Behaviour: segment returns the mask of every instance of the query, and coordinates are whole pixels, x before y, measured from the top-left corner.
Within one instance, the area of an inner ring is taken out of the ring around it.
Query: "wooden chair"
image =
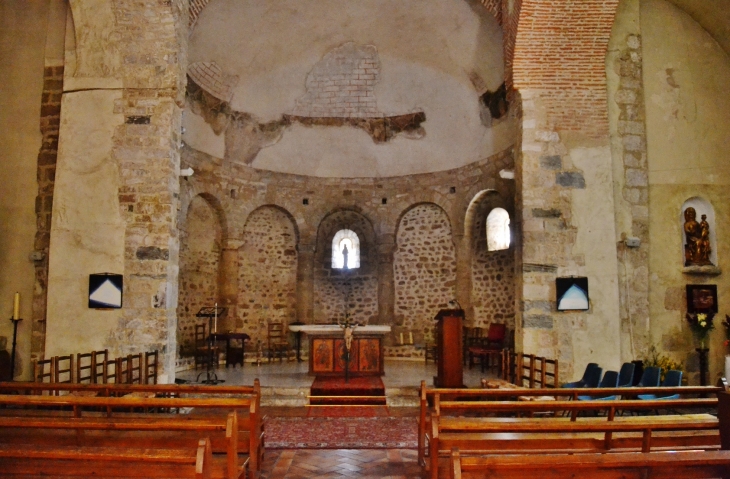
[[[468,348],[469,362],[469,368],[472,367],[475,359],[479,359],[482,372],[484,372],[486,367],[490,367],[491,359],[496,359],[497,364],[501,358],[501,352],[504,347],[506,335],[506,325],[501,323],[490,324],[487,336],[479,339],[475,341],[475,345]]]
[[[53,382],[55,376],[54,372],[55,362],[52,357],[51,359],[40,360],[36,360],[34,366],[34,382],[44,382],[49,383]]]
[[[280,361],[283,360],[284,355],[286,355],[288,361],[291,348],[287,338],[285,325],[281,322],[274,322],[272,321],[268,323],[267,332],[267,356],[270,363],[273,357],[278,355]]]
[[[113,359],[109,359],[105,358],[102,364],[102,370],[103,370],[101,383],[103,384],[118,383],[117,365],[117,361]]]
[[[93,360],[94,352],[87,353],[78,353],[76,356],[76,382],[80,384],[90,384],[94,382],[94,377],[93,370],[94,364]]]
[[[108,349],[101,351],[92,351],[92,369],[93,383],[98,384],[103,384],[107,382],[107,363],[109,359]]]
[[[146,352],[144,358],[143,381],[144,384],[157,384],[158,368],[158,351],[156,350],[152,352]]]
[[[212,361],[212,365],[214,366],[218,364],[219,356],[219,348],[214,344],[211,345],[209,350],[207,325],[205,323],[195,324],[194,338],[195,352],[194,350],[195,369],[198,369],[199,365],[205,366]]]
[[[434,337],[432,341],[425,342],[424,351],[425,363],[427,364],[430,358],[435,364],[438,360],[438,342],[437,331],[438,330],[434,329]]]
[[[55,362],[54,375],[54,383],[74,383],[74,357],[70,353],[69,355],[59,356],[52,358]]]

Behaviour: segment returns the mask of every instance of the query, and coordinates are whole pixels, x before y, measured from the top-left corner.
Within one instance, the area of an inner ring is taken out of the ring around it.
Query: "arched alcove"
[[[377,319],[378,313],[378,287],[377,264],[375,256],[375,234],[370,220],[361,213],[351,210],[338,210],[327,215],[320,223],[317,234],[314,275],[314,322],[334,322],[344,319],[346,312],[352,320],[362,324],[367,324]],[[357,267],[341,268],[334,260],[342,239],[350,239],[353,247],[359,249],[359,263]]]
[[[698,266],[717,266],[718,264],[715,225],[716,225],[714,208],[710,202],[698,196],[687,199],[683,204],[679,215],[680,220],[682,236],[681,240],[682,248],[681,256],[683,265],[687,267]],[[711,265],[694,263],[688,256],[688,249],[699,248],[703,251],[709,250],[708,258]]]
[[[275,321],[287,324],[293,321],[296,316],[296,279],[298,255],[296,248],[297,242],[296,228],[290,213],[275,206],[263,206],[253,211],[248,217],[243,230],[243,244],[239,249],[239,265],[236,328],[250,335],[254,341],[258,339],[265,341],[267,321]]]
[[[476,194],[467,211],[466,232],[471,237],[471,275],[472,279],[471,300],[473,310],[474,326],[485,327],[494,322],[507,324],[508,329],[514,329],[515,308],[514,303],[515,286],[514,263],[514,252],[511,248],[492,250],[488,247],[489,219],[494,212],[502,212],[509,218],[510,205],[494,190],[486,190]]]
[[[191,355],[194,342],[194,327],[198,319],[195,315],[203,306],[211,306],[217,302],[218,294],[218,283],[223,230],[220,219],[221,211],[216,209],[214,199],[203,195],[197,195],[189,203],[184,221],[180,226],[179,294],[178,303],[178,323],[177,330],[178,344],[182,355]]]
[[[402,216],[396,232],[396,250],[394,254],[395,312],[395,324],[409,330],[422,333],[429,338],[433,338],[434,318],[439,310],[446,307],[448,302],[455,298],[456,271],[456,258],[449,218],[445,211],[435,204],[428,203],[413,206]]]

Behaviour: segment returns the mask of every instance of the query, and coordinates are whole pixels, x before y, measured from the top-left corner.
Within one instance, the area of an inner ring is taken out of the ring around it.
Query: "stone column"
[[[472,249],[470,243],[470,235],[453,235],[456,257],[456,281],[455,294],[457,300],[465,312],[466,317],[465,324],[472,324],[474,320],[474,313],[471,298],[472,282],[471,267]]]
[[[314,274],[314,255],[315,245],[310,243],[301,243],[297,245],[298,255],[296,296],[297,300],[296,305],[296,313],[297,321],[309,324],[313,323]]]
[[[392,325],[394,320],[394,277],[393,264],[394,254],[396,247],[394,235],[389,234],[381,237],[377,246],[378,270],[378,323]]]
[[[233,244],[229,242],[228,246],[222,249],[219,264],[218,293],[218,305],[228,308],[227,316],[224,321],[227,329],[235,329],[239,326],[236,323],[237,316],[236,312],[238,289],[238,279],[239,273],[238,250],[241,243]]]

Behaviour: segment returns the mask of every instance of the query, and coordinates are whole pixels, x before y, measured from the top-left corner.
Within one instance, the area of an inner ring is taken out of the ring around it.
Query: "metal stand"
[[[223,317],[228,310],[225,308],[219,308],[204,307],[195,315],[198,317],[208,318],[208,335],[206,341],[207,353],[208,359],[206,363],[206,370],[200,373],[196,378],[196,382],[202,382],[204,384],[211,384],[213,385],[225,382],[225,380],[218,379],[213,366],[214,357],[213,352],[213,344],[214,340],[213,335],[213,317]],[[200,381],[200,377],[205,373],[207,379]]]
[[[13,323],[13,336],[11,353],[10,370],[10,381],[14,381],[15,363],[16,350],[17,338],[17,333],[18,323],[23,320],[21,318],[15,319],[12,318],[10,319]]]

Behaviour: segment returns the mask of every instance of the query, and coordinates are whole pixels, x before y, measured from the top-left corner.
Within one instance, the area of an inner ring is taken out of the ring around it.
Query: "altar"
[[[289,330],[296,333],[305,333],[309,339],[309,374],[317,376],[333,376],[344,375],[345,369],[345,345],[343,328],[336,325],[290,325]],[[385,335],[391,331],[391,327],[386,325],[370,325],[355,327],[350,353],[349,374],[353,376],[382,376],[384,372],[384,358],[383,339]]]

